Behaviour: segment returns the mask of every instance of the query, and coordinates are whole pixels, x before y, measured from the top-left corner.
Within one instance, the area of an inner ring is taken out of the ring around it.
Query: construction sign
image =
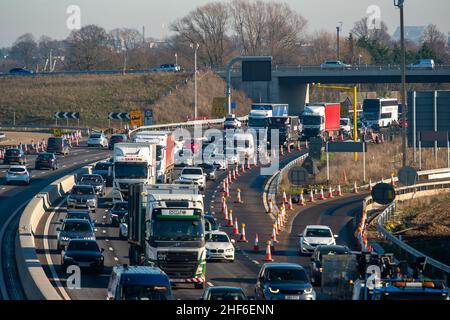
[[[139,127],[143,125],[143,116],[142,111],[138,111],[140,110],[136,111],[131,111],[130,114],[130,121],[131,121],[130,125],[133,127]]]
[[[54,127],[53,132],[54,137],[61,137],[62,133],[61,129],[59,128],[55,128]]]
[[[227,101],[226,97],[215,97],[214,99],[213,97],[212,112],[212,117],[213,119],[222,118],[226,117],[228,110],[227,105]]]

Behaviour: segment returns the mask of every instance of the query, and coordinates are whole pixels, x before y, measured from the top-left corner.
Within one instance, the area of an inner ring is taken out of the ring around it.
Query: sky
[[[67,21],[70,15],[66,13],[68,6],[75,5],[80,8],[81,26],[89,24],[97,24],[108,30],[120,27],[134,28],[141,31],[144,25],[146,37],[162,38],[168,35],[168,27],[172,21],[182,17],[198,6],[212,1],[202,0],[53,0],[0,0],[0,47],[10,46],[18,36],[30,32],[38,39],[43,34],[59,40],[66,38],[71,31],[67,26]],[[308,31],[313,32],[319,30],[335,31],[340,21],[343,23],[343,31],[346,35],[352,28],[355,22],[366,16],[368,7],[372,5],[378,6],[381,18],[388,25],[389,33],[393,34],[399,23],[399,10],[394,7],[392,0],[285,0],[292,8],[303,15],[308,21]],[[450,9],[450,0],[405,0],[405,25],[410,26],[424,26],[432,23],[437,25],[440,30],[446,34],[450,31],[450,20],[448,16]]]

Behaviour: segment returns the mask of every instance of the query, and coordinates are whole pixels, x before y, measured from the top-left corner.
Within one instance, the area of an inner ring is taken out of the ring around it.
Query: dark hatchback
[[[48,140],[47,145],[47,149],[46,151],[51,153],[58,154],[67,155],[69,154],[69,150],[70,148],[68,140],[60,137],[50,137]]]
[[[27,163],[27,161],[25,153],[20,149],[8,149],[5,151],[3,163],[5,164],[18,163],[21,165],[23,165]]]
[[[116,135],[112,135],[109,141],[109,150],[113,150],[116,143],[123,143],[128,141],[128,137],[124,134],[114,134]]]
[[[106,184],[107,187],[112,186],[113,182],[112,170],[113,164],[114,163],[108,162],[97,162],[92,172],[92,174],[99,175],[105,180]],[[111,174],[110,171],[110,167],[111,169]]]
[[[54,153],[49,153],[45,152],[47,153],[39,153],[36,160],[35,164],[35,168],[36,170],[40,170],[44,168],[49,169],[55,170],[58,169],[58,163],[57,158]]]
[[[104,268],[104,259],[103,255],[104,249],[100,249],[96,241],[94,240],[89,240],[75,239],[70,241],[66,249],[67,250],[62,251],[61,263],[63,271],[66,272],[67,268],[72,265],[76,265],[82,268],[92,270],[98,273],[102,272]]]
[[[124,217],[128,212],[128,202],[124,201],[120,201],[114,203],[112,208],[107,211],[109,214],[110,221],[112,225],[117,226],[118,226]]]

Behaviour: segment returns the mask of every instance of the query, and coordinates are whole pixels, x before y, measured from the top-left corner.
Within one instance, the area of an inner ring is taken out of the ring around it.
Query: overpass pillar
[[[285,82],[280,79],[278,81],[278,97],[276,102],[289,104],[290,108],[290,114],[294,116],[300,116],[304,110],[305,102],[309,101],[308,88],[308,84],[304,83],[295,83]]]

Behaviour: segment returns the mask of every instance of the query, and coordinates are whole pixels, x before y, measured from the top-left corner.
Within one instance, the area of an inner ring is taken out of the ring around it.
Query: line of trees
[[[37,40],[29,33],[20,36],[10,48],[0,49],[0,71],[4,72],[13,67],[27,67],[32,69],[51,70],[54,64],[57,70],[81,70],[122,69],[125,63],[128,69],[143,69],[163,63],[174,63],[176,59],[185,69],[193,68],[193,50],[191,44],[199,44],[199,62],[201,67],[210,68],[222,67],[232,57],[238,55],[272,55],[276,64],[319,64],[328,59],[336,58],[336,34],[321,30],[311,33],[307,32],[308,21],[285,2],[267,2],[260,0],[234,0],[230,2],[216,2],[197,7],[183,17],[174,21],[170,26],[171,34],[168,38],[161,41],[149,38],[145,39],[138,30],[125,28],[114,29],[108,32],[100,26],[88,25],[72,33],[64,40],[60,41],[44,36]],[[382,22],[380,29],[372,30],[367,27],[367,18],[363,18],[355,24],[348,36],[341,39],[341,58],[347,63],[397,64],[400,60],[400,45],[389,36],[386,24]],[[433,58],[438,63],[450,63],[450,58],[445,35],[432,24],[426,27],[419,45],[407,42],[407,59],[409,64],[420,58]]]

